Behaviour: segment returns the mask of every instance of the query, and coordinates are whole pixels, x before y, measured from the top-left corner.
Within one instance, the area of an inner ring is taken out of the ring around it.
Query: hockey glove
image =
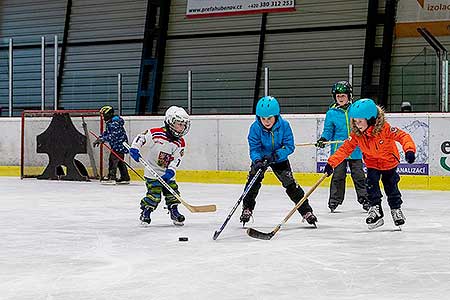
[[[93,147],[95,147],[99,146],[104,143],[104,140],[100,137],[98,137],[93,143]]]
[[[410,164],[414,163],[415,159],[415,153],[411,151],[407,151],[405,154],[405,158],[408,163]]]
[[[139,158],[141,158],[141,156],[139,150],[140,149],[134,148],[130,148],[129,151],[130,156],[137,162],[139,162]]]
[[[323,143],[328,141],[326,140],[328,139],[323,138],[325,137],[320,137],[322,138],[318,139],[315,145],[317,147],[321,148],[325,148],[326,144]]]
[[[173,177],[174,177],[175,173],[172,169],[167,169],[163,175],[160,177],[167,183],[169,183]]]
[[[254,164],[255,171],[258,171],[260,168],[264,172],[267,168],[268,163],[264,160],[256,160]]]
[[[277,158],[277,155],[274,153],[270,154],[272,155],[267,155],[263,157],[263,161],[266,161],[266,165],[269,165],[276,162]]]
[[[326,175],[329,176],[333,174],[333,167],[329,164],[327,163],[324,169],[324,173],[328,174]]]

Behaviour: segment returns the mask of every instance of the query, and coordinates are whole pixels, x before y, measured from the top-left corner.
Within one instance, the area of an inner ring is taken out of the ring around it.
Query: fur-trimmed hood
[[[372,129],[371,135],[373,136],[377,134],[381,131],[386,121],[384,109],[377,105],[378,113],[375,124],[373,126],[373,131]],[[362,136],[364,134],[358,128],[355,123],[353,119],[351,120],[351,124],[352,132],[354,133],[358,136]],[[369,126],[368,130],[371,127]]]

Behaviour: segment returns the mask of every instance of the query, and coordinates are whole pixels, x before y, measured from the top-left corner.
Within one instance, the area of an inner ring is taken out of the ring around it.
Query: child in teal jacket
[[[339,81],[333,85],[332,92],[334,103],[330,107],[326,114],[324,128],[321,137],[317,142],[316,145],[321,148],[325,147],[324,141],[346,140],[349,137],[351,130],[350,120],[348,116],[348,109],[351,103],[352,97],[352,87],[350,83],[346,81]],[[344,199],[346,183],[346,176],[347,166],[349,166],[357,195],[358,202],[362,205],[364,210],[368,210],[369,206],[365,180],[365,175],[363,170],[362,153],[358,146],[350,156],[335,168],[333,175],[331,179],[329,200],[328,205],[331,211],[334,212],[338,206],[342,204]],[[331,144],[331,155],[343,144],[339,143],[337,144]]]

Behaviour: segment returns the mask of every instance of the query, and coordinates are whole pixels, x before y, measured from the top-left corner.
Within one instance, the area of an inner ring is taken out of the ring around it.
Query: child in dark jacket
[[[293,176],[288,157],[295,149],[293,134],[289,123],[280,116],[280,107],[278,101],[274,98],[270,96],[265,96],[258,101],[256,109],[256,119],[251,126],[248,135],[248,139],[251,162],[251,167],[246,185],[247,186],[260,168],[262,172],[243,200],[243,209],[240,220],[244,225],[251,219],[256,203],[255,200],[259,191],[267,167],[270,166],[276,176],[286,190],[287,195],[294,203],[298,203],[304,196],[304,191],[297,183]],[[309,224],[315,225],[317,219],[312,209],[307,200],[299,207],[298,211]]]
[[[110,152],[109,159],[108,176],[102,179],[102,183],[107,184],[129,184],[130,179],[126,164],[123,162],[124,156],[129,151],[124,147],[123,142],[128,142],[127,135],[124,126],[124,120],[119,116],[114,114],[114,110],[112,106],[107,105],[102,107],[100,111],[106,124],[106,129],[97,139],[93,144],[94,148],[105,142],[108,142],[113,150],[117,155],[117,156]],[[116,178],[117,169],[119,169],[120,175],[119,179]]]
[[[395,225],[399,226],[404,224],[406,219],[401,209],[402,201],[401,194],[398,187],[400,177],[397,171],[397,167],[400,161],[400,156],[395,142],[400,143],[405,153],[405,158],[408,163],[413,163],[415,159],[416,146],[410,135],[396,127],[391,126],[385,119],[384,111],[370,99],[361,99],[351,105],[349,114],[352,119],[352,132],[348,140],[328,159],[328,163],[325,168],[325,172],[329,175],[333,172],[333,168],[337,166],[359,145],[363,154],[363,158],[367,168],[367,188],[370,208],[366,220],[369,229],[374,229],[383,225],[384,223],[383,219],[384,215],[382,208],[381,201],[382,196],[379,182],[381,179],[387,198],[388,204],[391,210],[391,214]]]

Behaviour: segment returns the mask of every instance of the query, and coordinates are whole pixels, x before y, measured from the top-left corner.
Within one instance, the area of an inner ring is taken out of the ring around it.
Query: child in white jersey
[[[133,141],[130,150],[130,155],[134,160],[138,161],[141,156],[139,150],[142,146],[147,145],[149,149],[146,159],[149,164],[176,193],[179,193],[177,184],[175,180],[175,174],[176,170],[180,164],[184,154],[185,142],[183,136],[188,133],[190,126],[190,121],[189,116],[184,109],[176,106],[170,106],[165,113],[164,126],[150,129],[138,135]],[[150,213],[156,209],[161,200],[161,192],[165,199],[166,204],[170,213],[170,217],[173,221],[175,225],[183,225],[185,218],[178,210],[178,204],[181,202],[165,188],[162,185],[147,169],[144,173],[146,180],[147,193],[140,201],[141,214],[139,219],[145,223],[150,224],[151,220]]]

